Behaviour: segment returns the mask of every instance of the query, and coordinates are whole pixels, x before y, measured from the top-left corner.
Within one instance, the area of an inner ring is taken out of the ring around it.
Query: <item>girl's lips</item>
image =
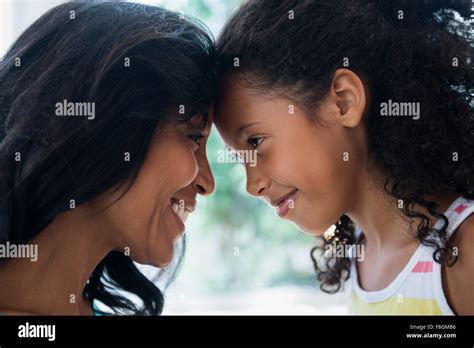
[[[278,203],[276,210],[277,215],[282,218],[287,214],[290,208],[290,203],[294,203],[296,195],[297,195],[298,191],[299,190],[295,189],[286,197]]]

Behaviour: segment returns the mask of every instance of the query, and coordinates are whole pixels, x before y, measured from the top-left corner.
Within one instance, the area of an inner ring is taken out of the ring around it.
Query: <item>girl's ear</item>
[[[331,87],[331,97],[337,106],[338,112],[337,118],[341,125],[352,128],[358,126],[362,119],[366,104],[366,96],[364,86],[357,74],[347,69],[337,69],[334,75]]]

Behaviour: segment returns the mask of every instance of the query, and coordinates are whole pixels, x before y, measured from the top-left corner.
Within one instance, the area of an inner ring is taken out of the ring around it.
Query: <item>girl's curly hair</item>
[[[457,260],[447,235],[448,220],[437,204],[427,197],[440,192],[451,191],[470,199],[474,199],[474,137],[473,32],[470,0],[443,1],[439,0],[285,0],[276,2],[255,0],[245,3],[227,24],[217,43],[220,61],[220,77],[235,74],[247,87],[268,90],[297,101],[309,110],[313,109],[329,90],[335,71],[340,68],[349,68],[361,77],[369,97],[364,121],[368,136],[367,143],[371,159],[386,177],[385,190],[399,202],[403,203],[403,214],[418,221],[416,237],[421,243],[434,248],[433,259],[450,267]],[[311,254],[322,290],[331,293],[337,292],[350,274],[351,258],[318,258],[317,254],[328,246],[356,243],[355,224],[344,214],[337,223],[335,233],[326,239],[321,238]],[[404,101],[417,100],[420,104],[420,118],[416,120],[406,117],[380,117],[380,104],[389,100]],[[420,208],[445,223],[440,229],[434,229],[430,218]],[[239,69],[234,68],[235,58],[239,58]]]

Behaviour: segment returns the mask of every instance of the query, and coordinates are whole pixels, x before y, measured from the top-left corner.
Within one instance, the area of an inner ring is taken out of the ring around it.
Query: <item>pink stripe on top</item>
[[[457,206],[454,210],[459,214],[460,214],[469,206],[462,204],[461,204]]]
[[[412,272],[417,273],[431,273],[433,270],[433,262],[431,261],[418,261],[412,270]]]

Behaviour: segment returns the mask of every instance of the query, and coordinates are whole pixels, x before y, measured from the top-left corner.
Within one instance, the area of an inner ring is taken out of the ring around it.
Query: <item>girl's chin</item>
[[[313,225],[309,222],[294,222],[298,229],[302,231],[303,233],[314,236],[323,236],[325,231],[325,229],[320,226],[315,226]]]

